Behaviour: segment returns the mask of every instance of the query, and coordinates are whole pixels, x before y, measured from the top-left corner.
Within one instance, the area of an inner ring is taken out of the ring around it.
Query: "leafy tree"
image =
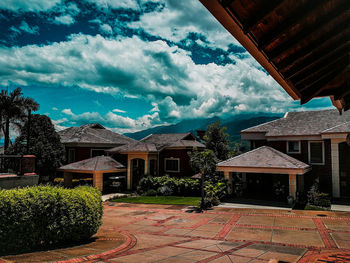
[[[30,141],[35,142],[29,145],[29,153],[36,155],[36,172],[41,176],[48,175],[52,181],[53,179],[57,168],[60,167],[65,157],[65,151],[58,134],[55,130],[54,126],[51,121],[50,118],[45,115],[34,114],[31,119],[30,132]],[[28,127],[28,122],[26,122],[20,131],[20,135],[16,139],[14,145],[6,151],[9,154],[27,154],[27,148],[26,144]]]
[[[217,122],[207,126],[208,129],[204,137],[205,144],[207,149],[212,150],[217,158],[217,159],[221,160],[225,160],[229,158],[230,148],[230,144],[229,135],[226,131],[227,127],[220,127],[220,121]]]
[[[21,88],[17,88],[10,92],[9,94],[7,90],[1,90],[0,97],[0,124],[5,138],[4,147],[6,151],[10,145],[10,128],[11,124],[14,129],[21,129],[21,127],[27,118],[31,113],[31,111],[35,111],[39,109],[39,104],[31,98],[24,97]]]
[[[197,173],[201,173],[202,175],[204,174],[206,178],[215,180],[214,179],[214,178],[217,174],[216,167],[216,165],[218,161],[213,151],[212,150],[198,151],[194,151],[190,153],[189,152],[190,158],[190,164],[193,170]]]

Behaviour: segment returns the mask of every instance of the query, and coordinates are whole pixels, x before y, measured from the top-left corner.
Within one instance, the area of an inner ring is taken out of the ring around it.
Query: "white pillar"
[[[340,184],[339,165],[339,140],[333,139],[331,139],[331,152],[332,172],[332,194],[334,198],[340,198]]]
[[[295,200],[296,197],[296,175],[294,174],[289,174],[289,195],[293,197],[294,197]]]
[[[132,177],[131,179],[132,175],[132,158],[131,160],[128,154],[127,174],[127,189],[130,190],[131,190],[132,186]]]

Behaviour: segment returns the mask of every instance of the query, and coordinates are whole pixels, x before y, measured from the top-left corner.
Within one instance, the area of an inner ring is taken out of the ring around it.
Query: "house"
[[[135,140],[130,138],[123,135],[118,134],[107,129],[98,123],[90,124],[83,125],[79,127],[71,127],[58,132],[61,138],[61,143],[65,146],[67,163],[71,163],[83,160],[97,156],[105,155],[105,150],[123,145],[132,144],[136,142]]]
[[[193,172],[190,163],[190,158],[188,153],[196,149],[200,150],[206,148],[203,144],[196,140],[196,137],[191,133],[171,133],[167,134],[152,134],[135,143],[116,147],[105,151],[123,164],[122,159],[127,159],[126,165],[127,167],[127,188],[132,189],[136,187],[141,176],[146,174],[154,176],[168,174],[174,176],[192,176]]]
[[[319,182],[320,191],[331,194],[333,198],[340,198],[344,199],[350,197],[350,148],[349,144],[350,138],[350,112],[344,112],[341,116],[337,110],[321,110],[317,111],[289,112],[282,118],[252,127],[241,131],[242,140],[250,141],[251,151],[218,164],[218,169],[227,173],[226,177],[232,181],[232,176],[239,173],[248,188],[250,182],[252,187],[257,189],[271,191],[271,185],[276,184],[276,180],[284,181],[289,188],[289,195],[295,195],[296,191],[307,191],[315,181]],[[277,173],[281,176],[276,179]]]

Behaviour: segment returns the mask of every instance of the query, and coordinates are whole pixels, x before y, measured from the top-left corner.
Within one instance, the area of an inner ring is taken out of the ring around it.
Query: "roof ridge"
[[[218,163],[218,164],[232,160],[238,157],[240,157],[246,155],[246,154],[254,152],[259,149],[264,147],[268,147],[266,146],[261,146],[259,147],[254,149],[247,152],[243,153],[239,155],[234,156],[226,160],[224,160]]]
[[[347,121],[342,123],[329,128],[322,131],[320,132],[322,133],[327,132],[327,131],[335,128],[341,126],[345,124],[350,123],[350,121]]]
[[[241,131],[241,133],[246,131],[250,129],[259,127],[269,124],[273,122],[278,121],[282,119],[284,119],[284,117],[280,118],[273,120],[263,123],[247,128]],[[267,131],[255,131],[258,132],[269,132]]]

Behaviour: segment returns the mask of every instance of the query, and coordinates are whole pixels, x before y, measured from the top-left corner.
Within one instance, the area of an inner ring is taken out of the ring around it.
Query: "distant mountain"
[[[282,115],[274,114],[267,115],[269,114],[255,113],[257,114],[243,114],[237,115],[228,119],[220,119],[219,117],[215,117],[206,119],[195,119],[185,120],[173,125],[163,125],[148,129],[133,133],[125,133],[126,136],[139,140],[151,134],[170,133],[177,133],[192,132],[196,134],[195,130],[206,130],[208,125],[221,120],[221,124],[227,127],[227,131],[230,135],[231,142],[240,142],[240,131],[247,128],[280,118],[282,117]]]
[[[194,132],[197,130],[206,130],[207,125],[220,121],[220,118],[216,117],[212,117],[214,118],[202,119],[198,119],[184,120],[176,124],[170,125],[163,125],[148,129],[132,133],[125,133],[124,135],[134,139],[139,140],[151,134],[172,133],[177,133]]]

